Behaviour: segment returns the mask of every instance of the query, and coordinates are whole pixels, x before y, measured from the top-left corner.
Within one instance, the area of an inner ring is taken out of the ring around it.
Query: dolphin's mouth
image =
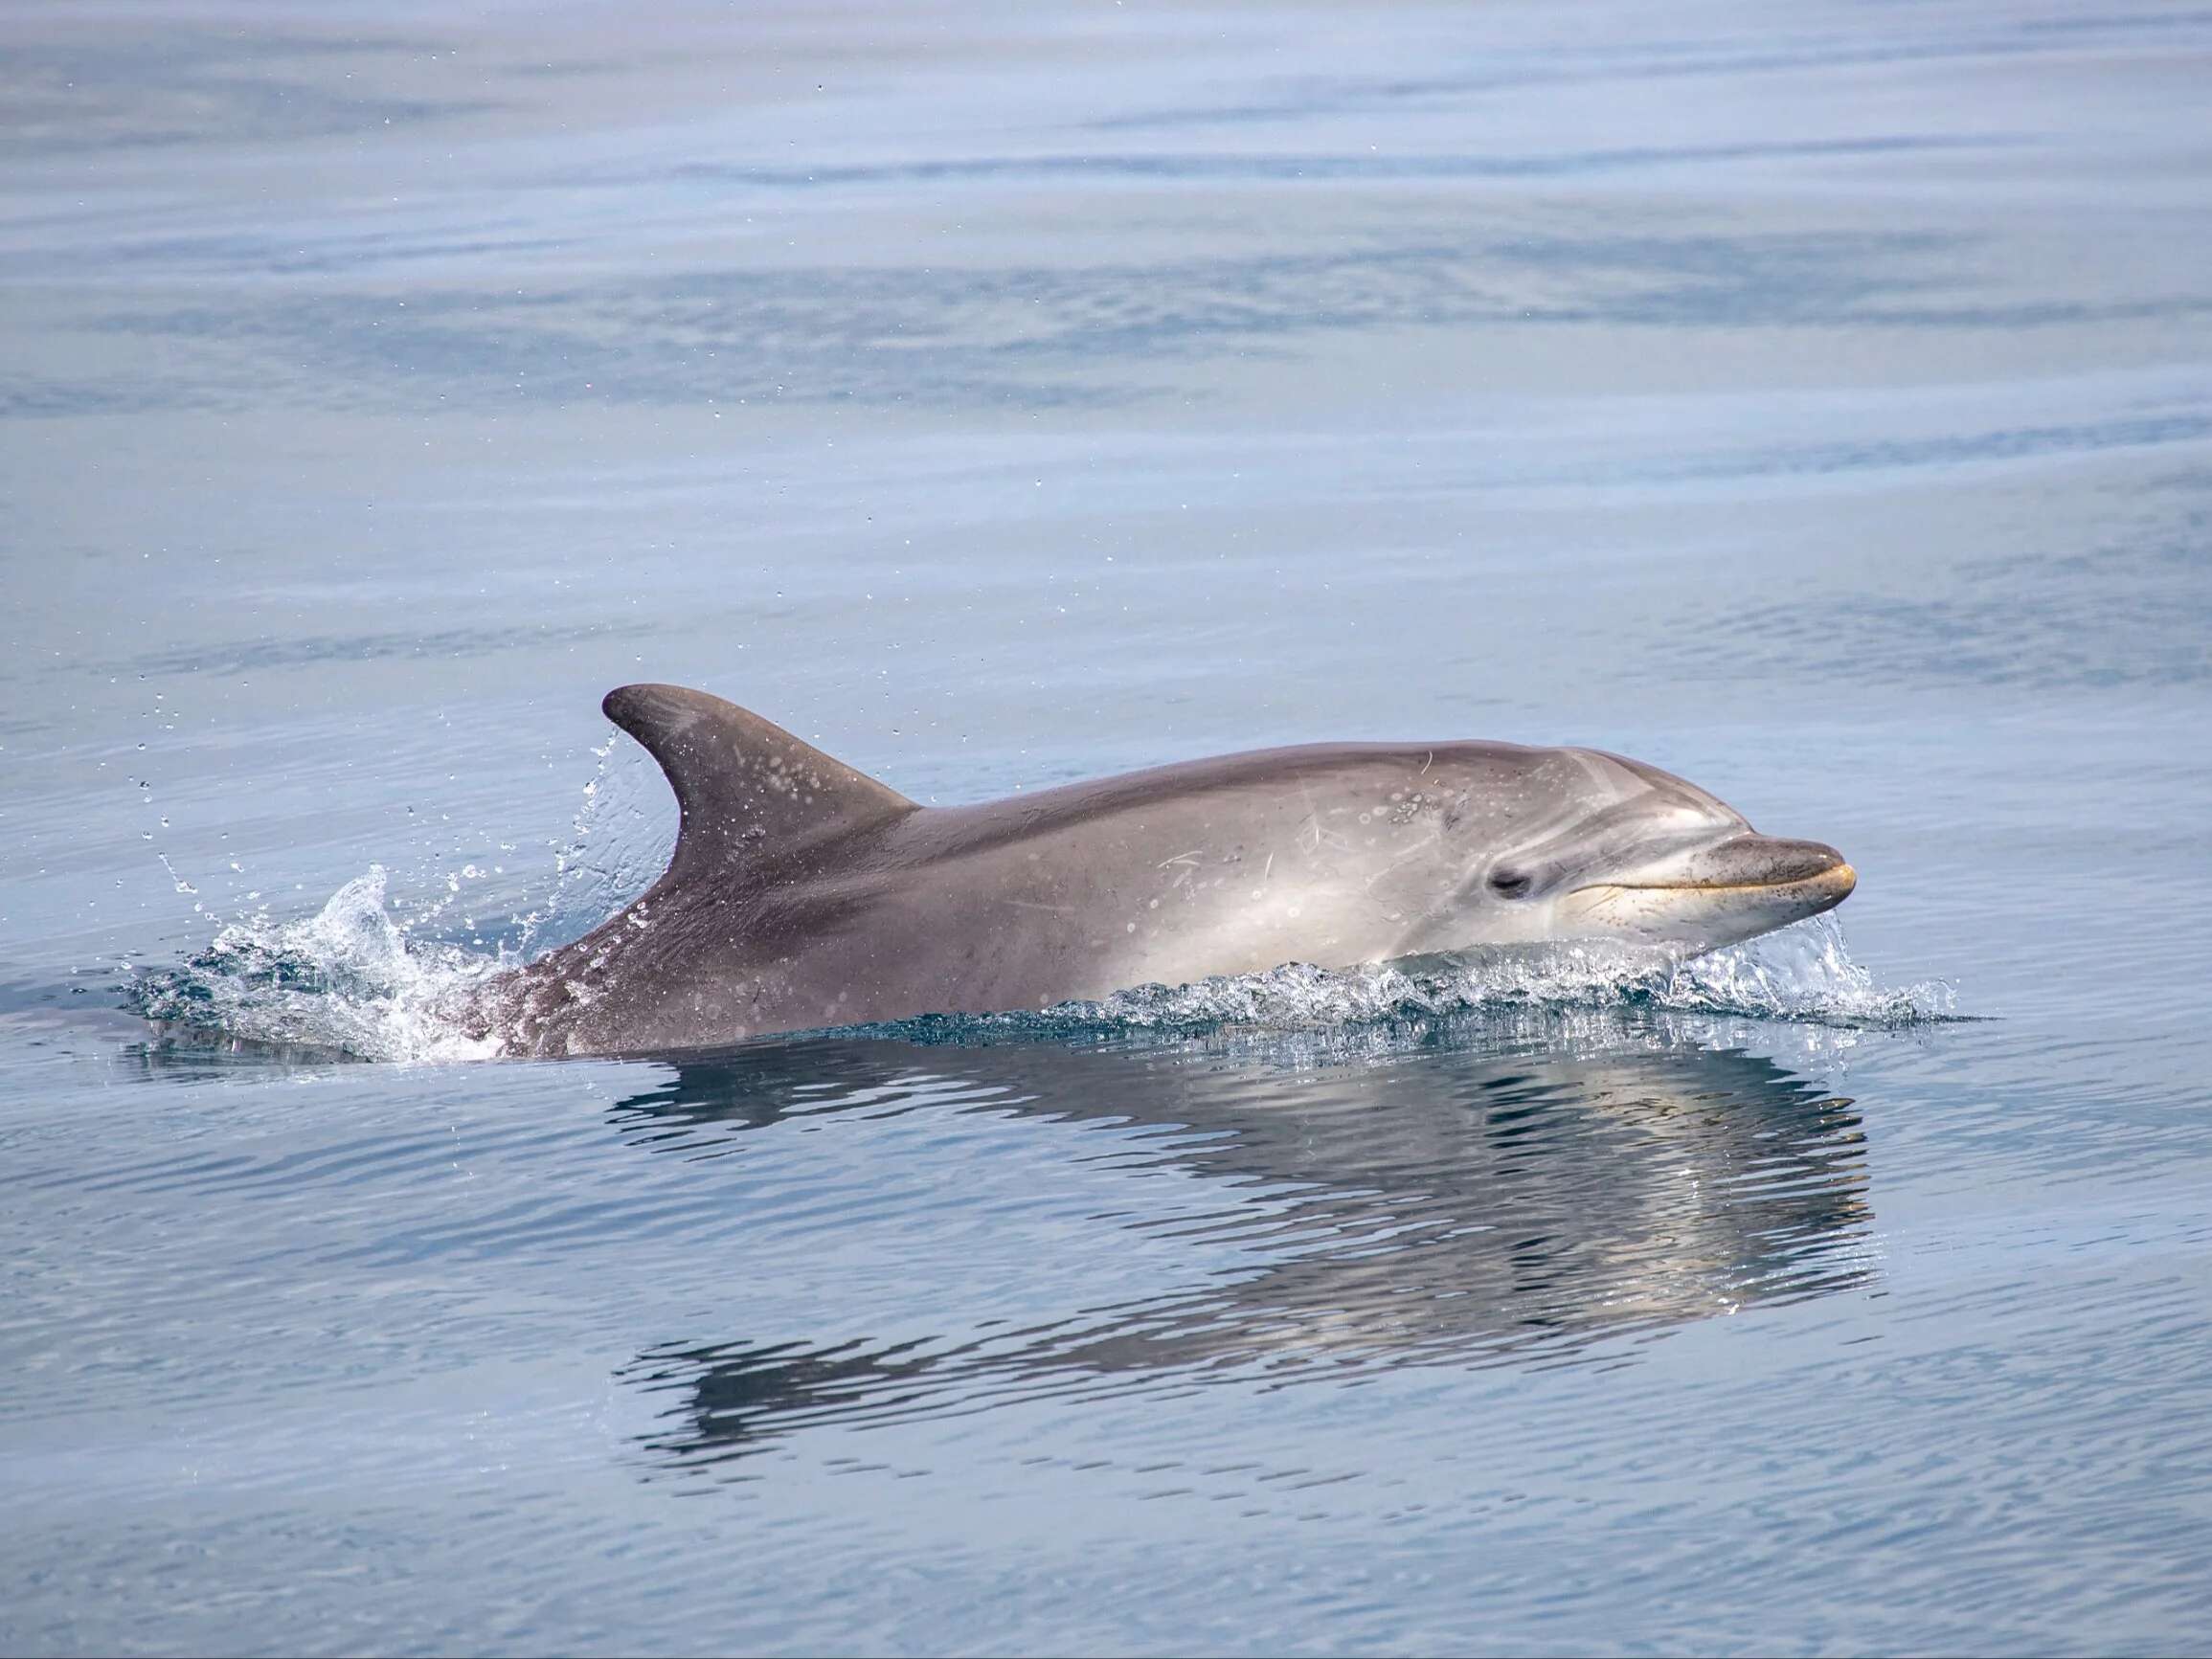
[[[1834,888],[1834,902],[1839,903],[1855,889],[1857,878],[1854,866],[1840,861],[1822,871],[1801,876],[1763,880],[1617,881],[1590,884],[1574,891],[1603,889],[1699,892],[1713,891],[1781,891],[1808,888]]]
[[[1616,871],[1604,880],[1590,882],[1583,890],[1591,888],[1688,893],[1777,893],[1834,889],[1838,900],[1848,893],[1856,884],[1856,873],[1836,848],[1818,841],[1771,837],[1748,831],[1635,867]]]
[[[1570,914],[1606,931],[1686,943],[1706,950],[1836,908],[1854,891],[1858,875],[1838,850],[1823,843],[1769,837],[1747,832],[1577,887],[1569,893]]]

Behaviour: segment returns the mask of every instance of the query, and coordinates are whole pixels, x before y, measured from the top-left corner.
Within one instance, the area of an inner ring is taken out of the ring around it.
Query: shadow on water
[[[1860,1120],[1852,1106],[1773,1062],[1654,1020],[1582,1020],[1571,1034],[1455,1021],[1369,1035],[1350,1052],[1334,1041],[1079,1046],[1039,1041],[949,1049],[870,1039],[814,1041],[683,1065],[670,1082],[621,1103],[613,1114],[624,1137],[647,1152],[743,1156],[749,1141],[825,1112],[928,1110],[953,1091],[973,1110],[1134,1129],[1147,1164],[1204,1182],[1200,1213],[1094,1215],[1101,1250],[1118,1229],[1235,1244],[1251,1264],[1177,1289],[1017,1330],[828,1344],[746,1334],[652,1348],[621,1371],[625,1382],[676,1397],[647,1446],[680,1468],[738,1457],[803,1426],[964,1412],[1027,1399],[1195,1385],[1212,1377],[1267,1384],[1414,1365],[1582,1363],[1619,1356],[1595,1345],[1759,1304],[1815,1296],[1865,1282],[1872,1272]]]

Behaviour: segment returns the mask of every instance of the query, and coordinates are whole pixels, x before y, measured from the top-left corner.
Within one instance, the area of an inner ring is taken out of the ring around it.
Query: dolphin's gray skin
[[[555,1055],[664,1052],[721,1045],[774,1032],[1047,1005],[1144,984],[1262,971],[1293,960],[1343,966],[1524,942],[1610,939],[1694,954],[1832,908],[1852,890],[1855,873],[1830,846],[1764,837],[1716,798],[1655,768],[1594,751],[1478,743],[1315,745],[1206,759],[968,807],[924,808],[744,709],[699,691],[643,684],[609,693],[604,711],[658,759],[678,796],[682,827],[667,871],[639,901],[587,936],[492,984],[469,1018],[512,1054]]]

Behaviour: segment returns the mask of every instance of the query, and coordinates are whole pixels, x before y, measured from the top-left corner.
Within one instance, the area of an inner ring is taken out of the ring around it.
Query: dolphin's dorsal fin
[[[610,691],[601,704],[607,717],[640,742],[662,767],[677,796],[682,821],[669,867],[670,878],[737,859],[774,859],[916,810],[916,803],[868,775],[845,765],[755,713],[708,693],[666,684],[639,684]]]

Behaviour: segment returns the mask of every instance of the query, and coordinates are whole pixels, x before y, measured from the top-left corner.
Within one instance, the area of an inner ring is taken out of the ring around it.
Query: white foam
[[[1851,958],[1840,929],[1832,916],[1822,916],[1753,941],[1690,959],[1594,945],[1561,945],[1336,970],[1295,963],[1258,974],[1211,977],[1180,986],[1147,985],[1092,1001],[1070,1002],[1002,1018],[1146,1028],[1231,1024],[1287,1028],[1349,1024],[1528,1007],[1564,1009],[1632,1004],[1695,1014],[1887,1028],[1953,1018],[1954,993],[1941,981],[1885,988]]]
[[[391,1061],[452,1061],[489,1058],[498,1051],[495,1042],[469,1037],[443,1008],[463,990],[503,965],[500,957],[410,936],[386,907],[386,871],[379,865],[341,886],[313,917],[282,923],[262,915],[223,925],[209,947],[178,968],[143,975],[132,987],[132,1005],[148,1020],[216,1031],[251,1042],[337,1050],[365,1059]]]

